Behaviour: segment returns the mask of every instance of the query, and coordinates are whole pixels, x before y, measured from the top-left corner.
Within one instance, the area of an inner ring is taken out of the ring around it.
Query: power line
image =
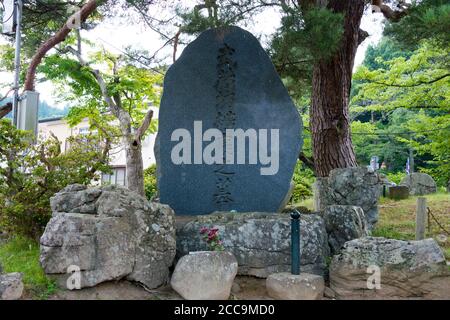
[[[450,129],[450,124],[449,126],[441,128],[427,130],[421,131],[413,131],[397,132],[383,133],[377,132],[379,133],[371,132],[352,132],[352,134],[359,135],[375,135],[382,136],[401,135],[410,135],[426,133],[431,132],[446,130]],[[307,128],[304,128],[305,131],[311,131]]]

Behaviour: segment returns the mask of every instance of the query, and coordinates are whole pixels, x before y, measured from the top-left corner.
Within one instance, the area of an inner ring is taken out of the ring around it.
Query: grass
[[[21,237],[15,237],[0,245],[0,262],[3,266],[4,272],[8,273],[13,272],[22,272],[26,295],[31,295],[32,298],[37,299],[46,299],[56,291],[56,286],[54,282],[46,276],[39,263],[39,245],[33,240]]]
[[[395,200],[384,198],[380,198],[379,211],[379,221],[375,229],[373,230],[372,235],[403,240],[415,240],[415,212],[417,196],[402,200]],[[431,212],[446,231],[442,230],[435,221],[431,218],[427,225],[425,237],[429,238],[434,238],[442,248],[447,259],[450,260],[450,236],[445,232],[450,230],[450,194],[446,193],[437,193],[424,196],[427,200],[427,205]]]
[[[379,221],[371,235],[375,236],[403,240],[415,240],[415,212],[417,196],[402,200],[394,200],[386,198],[381,198],[379,204]],[[427,201],[427,205],[430,209],[432,214],[436,217],[440,224],[448,231],[450,231],[450,193],[439,193],[426,195]],[[450,236],[443,231],[434,220],[430,219],[431,223],[426,230],[426,237],[434,238],[442,248],[447,259],[450,260]],[[309,198],[295,205],[306,207],[311,210],[313,209],[313,199]]]

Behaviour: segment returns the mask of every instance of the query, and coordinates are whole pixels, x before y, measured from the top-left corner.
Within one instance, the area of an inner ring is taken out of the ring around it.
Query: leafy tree
[[[387,131],[395,132],[395,140],[392,145],[386,145],[386,150],[391,151],[395,146],[412,148],[419,158],[418,165],[421,171],[429,172],[441,184],[446,184],[450,177],[449,163],[450,155],[450,129],[449,125],[450,121],[450,72],[448,62],[448,49],[442,47],[437,40],[422,41],[418,49],[408,58],[402,56],[386,61],[380,57],[376,59],[383,67],[371,71],[367,66],[361,66],[354,75],[355,79],[362,81],[361,88],[353,98],[355,112],[369,110],[380,111],[390,115]],[[406,159],[405,150],[400,153],[398,158]],[[371,102],[364,107],[358,106],[362,101]]]
[[[66,47],[58,54],[48,56],[40,72],[57,85],[60,93],[67,100],[71,101],[76,106],[69,111],[68,119],[70,124],[75,125],[85,118],[89,119],[92,129],[96,129],[101,135],[111,143],[121,138],[126,151],[127,183],[129,189],[144,196],[144,180],[142,154],[142,141],[147,133],[156,131],[156,122],[152,120],[153,112],[149,107],[159,105],[162,88],[162,73],[138,67],[125,57],[121,56],[116,56],[105,51],[94,52],[90,57],[100,69],[94,69],[91,62],[86,61],[80,52],[70,47]]]
[[[70,148],[65,153],[61,152],[60,143],[56,137],[52,135],[47,139],[40,139],[36,145],[31,143],[32,136],[28,133],[15,129],[9,120],[1,118],[0,123],[0,168],[0,228],[5,231],[14,232],[35,238],[39,237],[51,216],[50,197],[68,185],[75,183],[88,184],[93,180],[98,179],[98,172],[108,172],[109,149],[97,135],[74,137],[69,138]]]

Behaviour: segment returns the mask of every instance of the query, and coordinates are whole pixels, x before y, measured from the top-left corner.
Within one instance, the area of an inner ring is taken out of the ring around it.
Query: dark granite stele
[[[293,172],[302,144],[302,122],[298,112],[267,54],[252,34],[236,26],[207,30],[185,48],[179,59],[170,67],[165,76],[163,94],[159,114],[159,127],[155,147],[160,202],[171,206],[178,215],[202,215],[216,211],[261,212],[277,212],[289,189]],[[245,138],[245,160],[243,164],[236,164],[238,139],[234,139],[234,149],[224,150],[222,155],[218,148],[208,154],[216,157],[216,162],[207,165],[203,156],[213,141],[225,146],[227,129],[241,129],[256,139]],[[221,135],[201,140],[205,131],[214,127]],[[231,151],[235,151],[234,164],[220,164]],[[176,129],[187,129],[191,139],[190,143],[186,136],[173,135]],[[172,154],[185,160],[179,164],[174,163]],[[249,153],[251,143],[257,147],[257,152]],[[182,140],[191,150],[180,148]],[[264,154],[272,159],[263,164]],[[200,150],[200,156],[195,157],[194,150]],[[268,154],[262,152],[267,145]],[[277,169],[276,162],[277,157],[279,164]],[[279,137],[277,142],[277,129]]]

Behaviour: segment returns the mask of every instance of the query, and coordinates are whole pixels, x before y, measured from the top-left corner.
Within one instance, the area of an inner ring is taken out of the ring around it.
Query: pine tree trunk
[[[126,155],[126,165],[127,185],[128,189],[137,193],[145,197],[144,184],[143,167],[142,148],[142,143],[133,137],[128,140],[125,147]]]
[[[320,177],[328,176],[331,169],[353,167],[357,165],[354,151],[352,145],[349,114],[349,99],[351,84],[352,72],[356,50],[361,40],[359,27],[364,8],[364,0],[333,0],[328,3],[328,8],[335,12],[345,13],[344,22],[344,32],[340,47],[334,56],[330,59],[317,62],[314,66],[312,84],[312,95],[310,113],[310,122],[312,137],[313,154],[316,174]]]

